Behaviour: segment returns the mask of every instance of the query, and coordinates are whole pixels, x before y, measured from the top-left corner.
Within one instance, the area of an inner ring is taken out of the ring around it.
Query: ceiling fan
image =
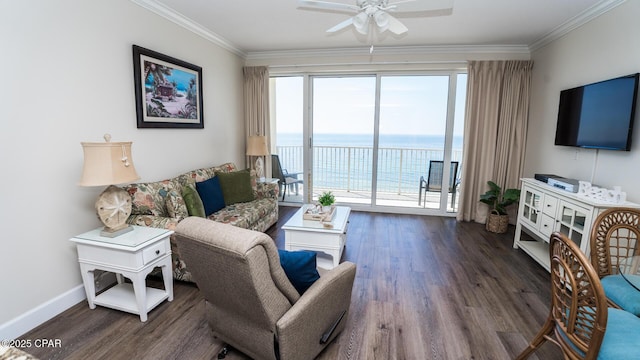
[[[349,26],[353,25],[358,32],[367,35],[370,23],[375,23],[381,32],[388,30],[393,33],[398,35],[408,32],[407,27],[395,17],[390,14],[391,12],[398,17],[433,16],[451,15],[453,6],[453,0],[402,0],[391,2],[388,0],[356,0],[356,5],[334,2],[315,0],[298,0],[298,8],[314,10],[355,14],[355,15],[331,28],[326,31],[330,33],[336,32]]]

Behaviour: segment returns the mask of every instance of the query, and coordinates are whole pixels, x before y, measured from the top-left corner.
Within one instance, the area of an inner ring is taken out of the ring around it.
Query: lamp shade
[[[127,183],[140,179],[134,167],[131,152],[131,146],[132,142],[110,142],[110,137],[105,136],[106,143],[94,143],[82,142],[84,157],[83,172],[79,184],[81,186],[101,186]]]
[[[263,156],[270,155],[266,144],[266,136],[249,136],[247,142],[246,156]]]

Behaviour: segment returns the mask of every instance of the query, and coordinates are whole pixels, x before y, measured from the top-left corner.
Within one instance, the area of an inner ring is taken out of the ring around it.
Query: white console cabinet
[[[517,222],[513,246],[515,248],[520,248],[549,271],[549,244],[550,236],[554,231],[558,231],[566,235],[579,246],[584,253],[589,257],[589,240],[592,224],[599,213],[608,208],[615,207],[631,207],[638,208],[640,205],[628,202],[621,204],[616,204],[596,201],[552,186],[540,181],[530,178],[523,178],[522,184]],[[531,236],[522,236],[523,231]]]

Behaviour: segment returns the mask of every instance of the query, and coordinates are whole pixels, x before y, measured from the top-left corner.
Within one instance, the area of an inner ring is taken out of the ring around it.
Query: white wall
[[[595,150],[555,146],[554,141],[560,90],[633,73],[640,72],[640,43],[637,38],[640,33],[640,1],[628,1],[623,4],[577,29],[558,40],[532,54],[534,62],[532,93],[525,165],[525,177],[532,177],[536,173],[549,173],[576,179],[590,181],[593,173],[593,183],[608,188],[618,185],[626,192],[630,201],[640,202],[640,188],[637,184],[640,176],[640,122],[637,111],[631,152],[599,150],[597,157]]]
[[[2,224],[2,281],[0,285],[0,340],[21,333],[17,324],[40,306],[82,290],[75,245],[67,240],[73,236],[99,226],[92,204],[102,189],[77,187],[83,159],[81,141],[101,141],[104,133],[111,133],[114,141],[133,141],[132,151],[135,165],[142,181],[154,181],[175,176],[187,170],[232,161],[244,166],[244,126],[242,104],[242,73],[243,59],[164,19],[126,0],[31,0],[0,2],[0,45],[2,70],[0,92],[0,157],[2,167],[0,213]],[[204,129],[137,129],[133,82],[132,43],[203,67]]]

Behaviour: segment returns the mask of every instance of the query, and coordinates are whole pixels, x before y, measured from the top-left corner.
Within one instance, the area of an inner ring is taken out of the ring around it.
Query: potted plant
[[[327,212],[330,211],[330,208],[332,204],[334,204],[335,200],[335,196],[333,195],[331,191],[326,191],[322,193],[322,195],[318,198],[318,202],[321,206],[322,204],[323,211]]]
[[[490,189],[480,197],[480,202],[487,204],[491,208],[487,218],[486,229],[491,232],[500,233],[504,233],[507,231],[508,227],[509,218],[506,207],[519,201],[520,193],[520,189],[507,189],[503,192],[501,187],[492,181],[488,181],[487,183]]]

